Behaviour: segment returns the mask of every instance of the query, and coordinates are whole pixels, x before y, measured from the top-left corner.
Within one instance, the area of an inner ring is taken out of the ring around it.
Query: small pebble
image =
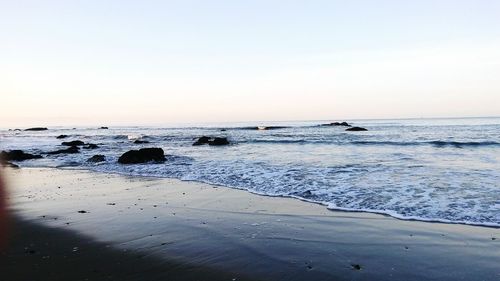
[[[351,264],[352,269],[357,270],[361,270],[362,269],[361,265],[357,264]]]

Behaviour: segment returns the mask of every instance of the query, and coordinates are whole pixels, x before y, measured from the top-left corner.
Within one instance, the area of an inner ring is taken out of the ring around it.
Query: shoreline
[[[134,251],[163,260],[205,268],[219,272],[236,272],[238,276],[247,276],[261,280],[430,280],[455,280],[461,278],[468,280],[496,280],[500,274],[496,266],[500,260],[499,229],[490,227],[403,220],[380,214],[328,210],[325,206],[290,198],[262,196],[240,190],[172,179],[105,174],[86,170],[43,168],[23,168],[18,170],[5,169],[10,188],[11,209],[16,215],[29,222],[82,235],[85,239],[104,243],[114,249]]]
[[[57,169],[71,171],[75,171],[95,173],[104,175],[108,174],[129,177],[172,180],[189,183],[214,186],[218,188],[225,188],[247,192],[254,195],[275,198],[284,198],[298,200],[306,203],[313,204],[325,207],[328,210],[333,212],[362,213],[378,215],[404,221],[410,221],[432,223],[438,223],[455,225],[461,225],[481,227],[500,229],[500,224],[488,223],[478,223],[463,221],[454,221],[442,219],[437,219],[417,217],[407,217],[399,215],[395,211],[375,210],[366,209],[362,210],[337,207],[330,208],[328,203],[319,201],[309,200],[300,196],[286,195],[272,195],[258,192],[242,188],[226,186],[219,184],[210,183],[201,181],[191,180],[184,180],[172,177],[159,176],[153,175],[131,175],[124,172],[114,171],[103,172],[101,171],[90,169],[86,169],[82,167],[21,167],[25,169]]]

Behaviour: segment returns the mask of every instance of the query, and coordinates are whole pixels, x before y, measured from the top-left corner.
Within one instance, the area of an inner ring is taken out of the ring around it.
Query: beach
[[[345,212],[328,210],[325,206],[290,198],[263,196],[225,187],[174,179],[118,175],[72,169],[37,168],[3,169],[8,185],[8,195],[11,224],[9,245],[1,255],[2,273],[6,280],[451,280],[497,280],[500,276],[500,228],[491,227],[399,220],[388,216],[359,212]]]
[[[0,46],[0,239],[0,281],[167,281],[500,281],[500,19],[500,1],[324,1],[27,1],[0,1],[0,21],[5,23]]]

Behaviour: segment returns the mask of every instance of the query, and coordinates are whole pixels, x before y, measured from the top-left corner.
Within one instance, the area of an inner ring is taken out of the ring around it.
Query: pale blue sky
[[[44,1],[0,0],[0,90],[4,106],[0,113],[0,125],[45,123],[50,124],[86,124],[97,123],[120,124],[221,121],[376,118],[409,117],[478,116],[500,115],[500,1],[463,0],[447,1],[235,1]]]

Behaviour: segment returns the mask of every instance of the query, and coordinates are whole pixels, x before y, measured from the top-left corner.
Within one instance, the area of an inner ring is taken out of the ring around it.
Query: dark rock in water
[[[346,122],[334,122],[329,124],[331,125],[329,126],[342,126],[351,127],[351,125]]]
[[[346,122],[333,122],[331,123],[319,125],[322,126],[338,126],[351,127],[351,125]]]
[[[195,146],[206,144],[210,145],[215,146],[229,145],[230,144],[227,138],[225,137],[217,137],[213,138],[205,136],[201,137],[192,145]]]
[[[32,159],[39,159],[43,157],[40,155],[35,155],[28,153],[26,153],[21,150],[12,150],[8,152],[4,151],[3,150],[0,154],[0,158],[6,161],[22,161]]]
[[[48,128],[42,127],[35,127],[31,128],[25,129],[25,131],[43,131],[48,130]]]
[[[81,210],[77,212],[80,213],[85,214],[83,213],[88,213],[88,212],[84,210]]]
[[[1,162],[0,164],[5,167],[16,168],[16,169],[21,167],[19,167],[19,166],[10,162],[8,162],[0,161]]]
[[[95,155],[91,157],[86,161],[89,162],[95,163],[102,162],[106,161],[106,159],[104,155]]]
[[[60,135],[55,138],[60,139],[66,138],[69,136],[67,135]]]
[[[141,140],[136,140],[135,139],[134,144],[144,144],[151,143],[149,141]]]
[[[223,132],[228,130],[226,129],[220,129],[220,131],[224,131]]]
[[[73,154],[78,153],[80,152],[78,147],[76,146],[75,146],[68,147],[70,148],[54,151],[48,152],[47,154],[55,155],[56,154]]]
[[[123,154],[118,160],[119,163],[124,164],[134,164],[150,162],[163,162],[166,160],[163,149],[159,148],[145,148],[138,150],[131,150]]]
[[[208,144],[211,139],[212,138],[205,136],[203,136],[199,138],[198,139],[194,144],[193,142],[193,146],[203,145],[204,144]]]
[[[217,137],[207,143],[212,146],[217,146],[228,145],[230,144],[227,138],[225,137]]]
[[[82,147],[85,149],[95,149],[99,148],[99,146],[95,144],[89,143],[90,144],[86,144],[86,145]]]
[[[102,126],[104,127],[100,127],[99,129],[110,129],[108,127]]]
[[[368,131],[367,129],[360,127],[353,127],[346,129],[346,131]]]
[[[84,145],[84,142],[79,140],[75,140],[75,141],[66,142],[62,142],[61,145],[68,146],[77,146]]]

